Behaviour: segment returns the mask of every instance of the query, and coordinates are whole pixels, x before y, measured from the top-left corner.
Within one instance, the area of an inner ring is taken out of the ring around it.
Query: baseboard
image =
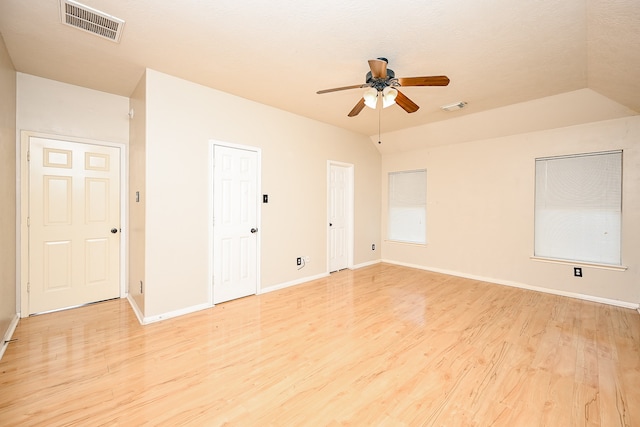
[[[259,294],[262,294],[286,288],[304,283],[315,280],[327,277],[331,274],[327,272],[312,276],[310,276],[279,284],[267,287],[260,290]],[[381,260],[375,260],[351,266],[350,269],[353,270],[377,264],[381,262]]]
[[[2,343],[0,347],[0,360],[1,360],[12,338],[16,328],[19,322],[20,316],[19,314],[16,314],[10,323],[4,335]]]
[[[563,291],[547,288],[529,285],[522,283],[473,275],[454,271],[417,265],[414,264],[404,263],[388,260],[382,260],[386,263],[429,271],[459,277],[507,286],[567,297],[599,303],[620,307],[634,309],[640,311],[640,304],[633,303],[583,294]]]
[[[153,316],[143,317],[143,321],[142,324],[145,325],[180,316],[206,309],[211,308],[211,305],[207,303],[204,303],[193,306]]]
[[[378,260],[371,261],[359,264],[353,266],[352,269],[357,269],[366,267],[377,264],[381,263],[382,261],[378,259]]]
[[[138,320],[141,325],[145,325],[180,316],[198,311],[205,309],[212,308],[208,303],[201,304],[170,312],[158,315],[145,317],[144,315],[138,306],[134,298],[129,294],[127,298]]]
[[[267,287],[260,290],[259,294],[262,294],[286,288],[308,282],[314,280],[324,278],[329,276],[330,274],[325,272],[314,276],[309,276],[291,281]]]
[[[144,325],[144,316],[142,312],[138,306],[135,300],[130,293],[126,297],[129,302],[131,307],[135,314],[140,324]]]

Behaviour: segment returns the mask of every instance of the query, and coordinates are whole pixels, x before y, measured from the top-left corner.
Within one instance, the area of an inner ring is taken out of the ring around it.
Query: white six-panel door
[[[258,152],[251,150],[214,145],[214,155],[213,248],[213,300],[215,304],[257,293],[258,273],[257,263],[258,209]]]
[[[348,219],[349,199],[349,167],[335,164],[330,164],[329,169],[329,197],[328,204],[329,234],[328,243],[329,249],[328,253],[329,271],[334,272],[348,267],[348,243],[349,223]]]
[[[28,299],[29,314],[59,309],[119,297],[120,289],[120,148],[35,137],[29,137],[29,201],[28,224],[29,236]]]

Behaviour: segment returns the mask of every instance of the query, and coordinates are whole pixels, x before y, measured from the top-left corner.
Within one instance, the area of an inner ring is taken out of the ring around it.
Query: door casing
[[[126,280],[128,268],[128,256],[126,250],[128,243],[127,220],[128,202],[127,158],[128,148],[125,144],[67,136],[57,135],[31,131],[21,131],[20,154],[18,169],[19,178],[17,186],[18,200],[16,219],[18,223],[16,229],[17,255],[18,288],[16,294],[16,305],[19,309],[20,317],[27,317],[29,312],[29,301],[27,288],[29,265],[29,236],[27,222],[27,218],[29,210],[29,167],[27,159],[30,138],[34,137],[50,139],[87,144],[107,146],[120,148],[120,222],[121,226],[120,247],[120,298],[125,297],[127,292],[126,285]]]

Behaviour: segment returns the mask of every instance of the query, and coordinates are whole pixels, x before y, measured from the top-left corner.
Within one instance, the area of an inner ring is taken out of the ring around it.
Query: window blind
[[[426,170],[417,170],[413,171],[391,172],[388,176],[388,239],[396,241],[422,244],[426,243]]]
[[[621,250],[622,164],[622,151],[597,153],[536,159],[535,208],[535,256],[568,260],[617,265],[621,265]]]

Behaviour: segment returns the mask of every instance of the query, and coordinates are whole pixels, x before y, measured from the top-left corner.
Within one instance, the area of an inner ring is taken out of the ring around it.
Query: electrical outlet
[[[303,258],[299,257],[296,260],[296,265],[298,266],[302,265],[302,259]]]
[[[371,247],[372,251],[375,251],[375,244],[372,244]]]
[[[581,267],[574,267],[574,276],[577,277],[582,277],[582,271]]]

